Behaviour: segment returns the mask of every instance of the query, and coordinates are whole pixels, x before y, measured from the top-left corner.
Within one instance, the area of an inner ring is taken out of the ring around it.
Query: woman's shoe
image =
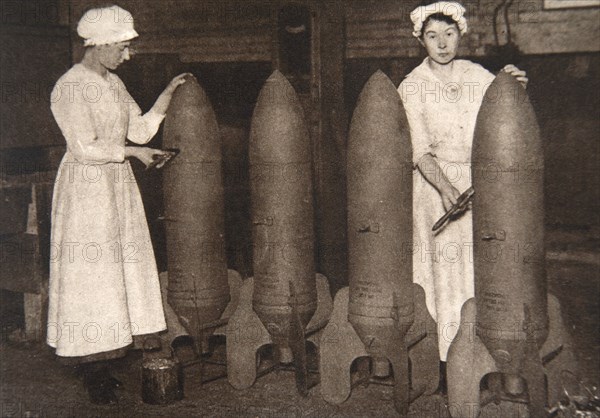
[[[121,382],[109,375],[107,368],[95,366],[89,366],[84,369],[83,384],[88,393],[89,399],[93,404],[104,405],[116,404],[118,401],[113,389],[119,386],[114,385]],[[114,378],[114,383],[109,380]]]
[[[89,398],[92,403],[99,405],[109,405],[118,403],[118,399],[113,390],[122,386],[121,381],[110,375],[106,362],[102,361],[98,362],[88,363],[82,365],[84,387],[88,393]]]
[[[118,403],[118,399],[114,392],[112,388],[104,384],[94,384],[87,386],[87,390],[90,401],[94,404],[99,405],[110,405]]]
[[[118,389],[123,387],[123,382],[113,376],[110,375],[109,374],[105,380],[105,385],[109,387],[114,389]]]
[[[143,344],[143,350],[147,352],[158,351],[162,349],[162,344],[161,340],[158,336],[154,335],[149,335],[144,337]]]

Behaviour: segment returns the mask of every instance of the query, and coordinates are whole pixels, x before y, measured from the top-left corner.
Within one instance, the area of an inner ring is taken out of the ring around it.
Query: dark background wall
[[[600,227],[600,192],[597,165],[600,160],[599,131],[600,29],[599,8],[545,10],[543,0],[514,2],[508,12],[510,27],[501,16],[496,19],[498,43],[494,35],[494,10],[502,2],[489,0],[465,1],[469,17],[470,33],[463,39],[460,54],[493,69],[508,59],[527,71],[531,80],[529,90],[542,130],[546,163],[546,224],[585,227]],[[140,38],[136,44],[139,54],[117,71],[143,109],[147,110],[172,76],[184,71],[192,71],[206,90],[216,111],[221,127],[226,173],[229,263],[243,272],[250,271],[247,247],[249,235],[246,150],[249,119],[260,88],[272,70],[275,6],[284,2],[262,1],[123,0],[116,2],[132,12]],[[33,172],[51,173],[58,163],[63,149],[63,140],[49,112],[48,94],[56,79],[81,57],[80,41],[73,30],[85,7],[103,2],[88,0],[7,1],[2,1],[2,89],[0,147],[5,185]],[[344,51],[343,100],[346,112],[350,115],[363,84],[374,71],[381,68],[396,84],[423,59],[424,53],[412,35],[408,15],[418,1],[356,0],[331,2],[339,11],[335,20],[343,20],[346,42],[336,46]],[[160,172],[145,173],[136,165],[160,266],[165,267],[164,236],[160,219],[163,203],[155,185],[161,183]],[[334,146],[329,163],[333,165],[344,151]],[[507,27],[518,50],[497,47],[509,41]],[[317,5],[327,3],[306,0],[298,3]],[[160,133],[150,145],[161,146]],[[330,182],[333,191],[340,185]],[[320,51],[325,59],[330,51]]]

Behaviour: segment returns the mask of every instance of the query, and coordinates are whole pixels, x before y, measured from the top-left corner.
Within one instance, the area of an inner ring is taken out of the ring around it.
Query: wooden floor
[[[284,371],[273,372],[262,377],[248,390],[236,391],[223,379],[202,386],[199,366],[191,366],[185,369],[184,399],[169,406],[155,406],[144,404],[141,400],[140,380],[141,354],[133,351],[124,359],[117,361],[114,374],[126,384],[119,392],[120,402],[118,406],[100,407],[89,404],[80,380],[70,368],[59,365],[49,348],[42,344],[31,345],[10,341],[5,334],[0,345],[0,417],[7,417],[122,417],[195,417],[199,416],[216,417],[234,416],[247,417],[320,417],[371,416],[375,417],[396,416],[390,387],[375,385],[355,388],[347,401],[340,405],[329,405],[320,397],[319,386],[314,387],[307,398],[300,397],[296,392],[293,373]],[[600,386],[600,281],[598,264],[582,261],[566,255],[547,262],[549,290],[557,296],[561,303],[564,319],[572,333],[581,367],[581,378],[590,386]],[[449,414],[446,399],[438,395],[420,398],[411,405],[409,417],[445,417]],[[503,403],[499,405],[489,404],[480,416],[504,418],[529,416],[525,405]],[[214,355],[223,355],[222,345]],[[220,372],[212,366],[210,373]]]

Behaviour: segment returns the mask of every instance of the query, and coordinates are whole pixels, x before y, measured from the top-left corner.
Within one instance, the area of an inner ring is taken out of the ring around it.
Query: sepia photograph
[[[600,418],[600,0],[0,0],[0,417],[223,417]]]

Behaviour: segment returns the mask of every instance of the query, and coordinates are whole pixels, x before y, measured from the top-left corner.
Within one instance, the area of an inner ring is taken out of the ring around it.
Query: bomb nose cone
[[[266,108],[271,109],[276,106],[283,106],[287,108],[294,108],[296,105],[301,106],[296,96],[296,93],[293,87],[284,75],[280,71],[275,70],[266,81],[260,92],[257,102],[257,109],[260,110]]]
[[[521,84],[517,81],[515,77],[504,71],[500,71],[497,75],[492,84],[496,88],[500,90],[508,90],[506,91],[515,90],[513,91],[520,90],[525,93],[525,90]],[[506,100],[510,100],[510,96],[501,96],[498,98]]]
[[[276,70],[268,78],[260,92],[252,119],[249,152],[251,162],[261,161],[279,162],[310,161],[310,137],[305,123],[303,109],[293,87],[282,73]]]
[[[478,163],[511,164],[521,161],[539,160],[539,164],[542,164],[542,146],[535,112],[526,91],[512,75],[502,71],[498,75],[487,90],[477,118],[473,151],[473,157]]]
[[[395,104],[399,99],[396,89],[394,85],[387,75],[385,75],[380,69],[371,76],[363,88],[359,100],[359,105],[368,106],[378,105],[388,107],[392,104],[395,106]],[[357,109],[361,109],[357,105]]]
[[[165,120],[163,138],[163,148],[178,148],[181,152],[177,158],[177,162],[217,161],[220,166],[221,154],[221,145],[216,116],[210,101],[205,91],[194,77],[188,76],[186,82],[177,87],[171,100]]]
[[[278,70],[277,69],[273,71],[273,72],[269,77],[267,80],[268,81],[272,81],[287,82],[287,78]]]
[[[412,159],[412,152],[407,120],[400,97],[393,82],[379,69],[369,79],[363,88],[358,100],[352,119],[349,136],[349,164],[355,164],[354,159],[358,158],[364,161],[366,156],[370,156],[365,160],[379,161],[377,165],[384,165],[391,166],[401,164]]]
[[[186,82],[180,85],[179,85],[176,91],[179,91],[189,89],[195,89],[202,90],[197,80],[194,76],[193,76],[188,75],[184,77],[185,81]]]
[[[543,156],[542,143],[536,116],[526,91],[512,75],[502,71],[498,75],[487,90],[477,117],[475,128],[475,139],[473,143],[473,159],[479,167],[491,165],[505,167],[511,166],[516,167],[519,163],[521,168],[528,164],[543,166]]]
[[[479,114],[481,116],[481,109],[485,110],[490,107],[500,109],[508,115],[500,117],[504,120],[511,119],[518,114],[520,119],[531,116],[535,117],[534,111],[526,91],[524,87],[517,81],[515,77],[503,71],[501,71],[487,89]]]
[[[204,90],[194,76],[187,76],[184,83],[178,86],[173,95],[169,108],[169,112],[177,111],[179,108],[191,106],[203,107],[210,106],[209,100]]]

